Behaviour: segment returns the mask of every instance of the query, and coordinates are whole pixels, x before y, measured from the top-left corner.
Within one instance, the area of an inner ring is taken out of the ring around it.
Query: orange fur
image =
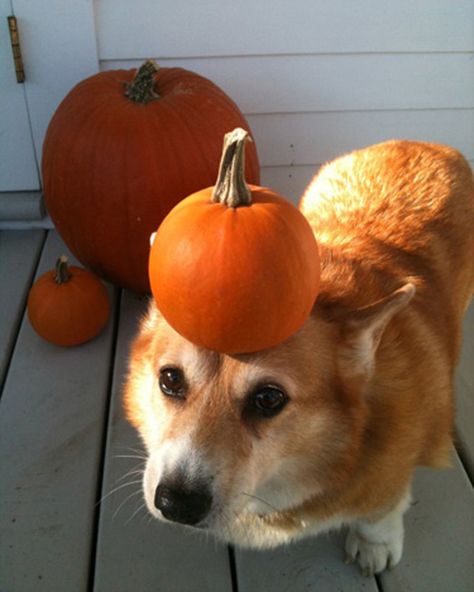
[[[449,463],[453,415],[452,382],[461,340],[461,320],[474,288],[474,186],[471,169],[459,153],[448,147],[405,141],[391,141],[352,153],[324,166],[302,197],[300,208],[310,222],[318,239],[322,263],[321,292],[306,326],[280,346],[253,354],[226,356],[193,347],[168,326],[152,303],[130,354],[130,373],[125,395],[126,414],[140,432],[151,458],[163,444],[187,435],[212,469],[215,494],[221,507],[210,526],[226,539],[257,546],[278,544],[325,527],[360,519],[375,524],[401,502],[417,465],[444,466]],[[282,385],[288,392],[290,401],[280,414],[269,420],[245,421],[242,411],[246,395],[258,379]],[[155,373],[163,363],[182,367],[189,381],[186,401],[179,405],[160,394]],[[265,498],[262,504],[248,502],[252,495]],[[225,516],[227,508],[238,518],[234,521]]]

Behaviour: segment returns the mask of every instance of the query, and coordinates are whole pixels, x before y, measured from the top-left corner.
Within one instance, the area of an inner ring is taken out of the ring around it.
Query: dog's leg
[[[358,520],[351,525],[345,542],[346,562],[351,563],[357,559],[363,574],[368,577],[387,568],[391,570],[400,560],[402,555],[404,534],[403,515],[409,506],[411,497],[408,491],[392,511],[386,514],[382,518],[375,521],[365,520]]]

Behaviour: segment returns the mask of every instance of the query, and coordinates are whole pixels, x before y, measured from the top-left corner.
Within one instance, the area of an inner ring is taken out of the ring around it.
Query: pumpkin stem
[[[154,60],[147,60],[138,70],[132,82],[130,83],[125,83],[125,96],[135,102],[145,104],[161,97],[154,91],[154,76],[159,69],[159,67]]]
[[[245,180],[244,168],[245,164],[244,150],[246,141],[251,139],[247,131],[241,128],[237,128],[224,136],[224,142],[217,180],[212,195],[212,201],[232,208],[251,204],[251,192]]]
[[[66,283],[71,279],[71,274],[69,270],[68,263],[67,265],[68,260],[67,256],[63,255],[57,259],[56,266],[55,282],[59,285]]]

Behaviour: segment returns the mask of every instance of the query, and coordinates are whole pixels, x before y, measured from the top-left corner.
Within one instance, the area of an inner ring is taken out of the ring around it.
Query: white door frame
[[[39,207],[33,208],[35,200],[40,201],[40,185],[39,175],[43,141],[48,124],[57,106],[73,86],[83,79],[99,71],[93,0],[1,0],[3,11],[16,16],[19,33],[25,74],[25,82],[17,85],[14,73],[13,60],[6,60],[4,67],[9,69],[1,74],[5,82],[4,91],[5,103],[15,105],[11,118],[5,128],[11,132],[0,147],[2,154],[9,156],[9,161],[5,158],[5,192],[0,197],[0,218],[20,219],[27,215],[25,208],[28,203],[28,212],[41,211]],[[7,183],[6,175],[12,166],[19,168]],[[8,30],[5,18],[2,28],[2,34]],[[4,47],[1,53],[8,53],[10,48]]]

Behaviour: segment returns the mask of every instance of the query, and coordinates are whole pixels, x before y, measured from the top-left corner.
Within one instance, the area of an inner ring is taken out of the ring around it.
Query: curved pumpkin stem
[[[241,128],[237,128],[224,136],[224,141],[223,150],[219,167],[218,177],[212,195],[212,201],[232,208],[251,204],[251,192],[245,180],[245,144],[247,140],[252,141],[247,131]]]
[[[156,93],[154,89],[154,75],[158,72],[159,67],[154,60],[147,60],[138,70],[132,82],[125,84],[125,96],[135,102],[145,104],[149,102],[160,98],[159,94]]]
[[[59,285],[66,283],[71,279],[71,274],[69,270],[68,264],[68,260],[67,256],[63,255],[58,258],[56,263],[55,282]]]

